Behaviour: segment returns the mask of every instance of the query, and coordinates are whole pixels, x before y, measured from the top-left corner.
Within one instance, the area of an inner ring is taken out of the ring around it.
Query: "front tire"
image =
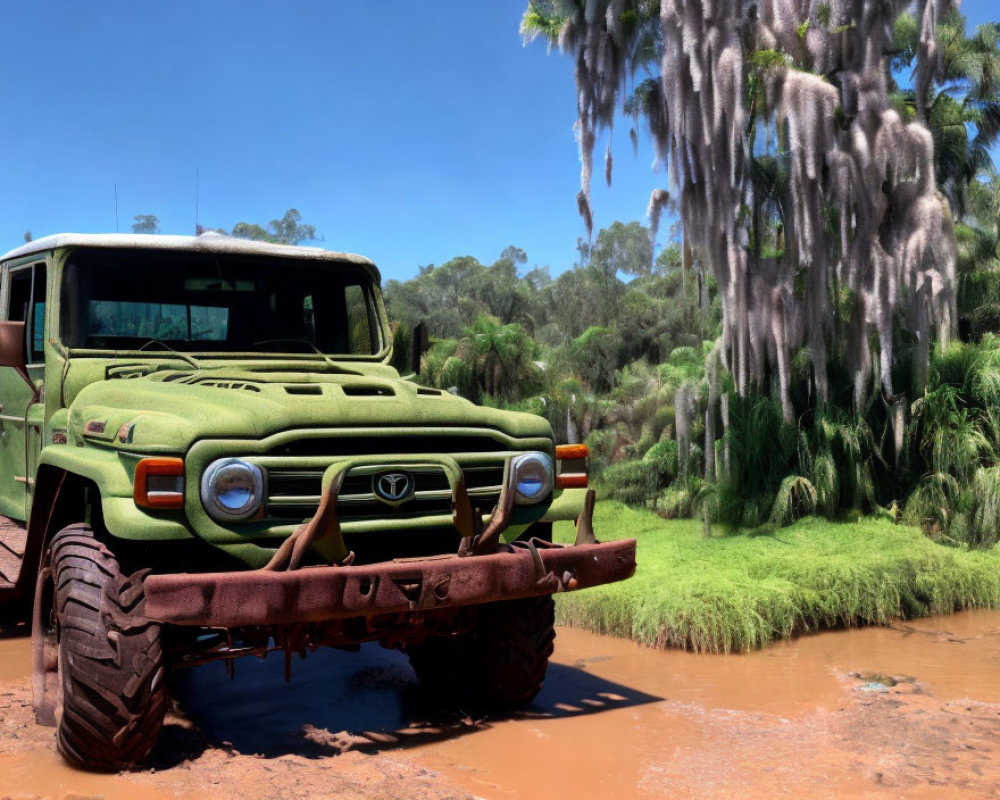
[[[475,627],[466,635],[455,637],[433,637],[406,649],[410,662],[422,686],[436,697],[500,708],[510,708],[531,703],[541,689],[554,646],[554,601],[551,595],[486,604],[479,608]]]
[[[90,527],[79,523],[61,530],[52,540],[36,591],[35,630],[35,705],[41,722],[47,711],[57,726],[58,749],[72,765],[94,770],[111,771],[142,761],[155,746],[169,701],[166,689],[166,671],[160,626],[144,616],[143,572],[124,577],[113,554],[95,538]]]

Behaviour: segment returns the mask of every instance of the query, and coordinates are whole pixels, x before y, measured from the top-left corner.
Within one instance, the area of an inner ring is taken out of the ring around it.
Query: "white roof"
[[[293,246],[235,238],[214,232],[207,232],[197,236],[142,234],[84,234],[68,233],[51,235],[30,242],[3,255],[0,260],[15,259],[60,248],[79,247],[134,249],[147,249],[252,255],[288,258],[315,259],[356,265],[366,267],[378,274],[373,262],[360,255],[336,252],[314,247]]]

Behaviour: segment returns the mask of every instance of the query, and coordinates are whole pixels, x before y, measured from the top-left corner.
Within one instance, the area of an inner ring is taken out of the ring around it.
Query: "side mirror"
[[[0,367],[14,368],[32,391],[32,403],[39,401],[40,395],[39,389],[31,379],[27,370],[25,331],[25,323],[21,321],[0,321]]]
[[[26,366],[25,333],[25,323],[21,321],[1,321],[0,326],[0,366],[11,367],[22,371]]]
[[[413,329],[411,350],[412,358],[412,370],[414,374],[419,374],[422,356],[430,349],[429,333],[426,323],[422,322],[417,325]]]

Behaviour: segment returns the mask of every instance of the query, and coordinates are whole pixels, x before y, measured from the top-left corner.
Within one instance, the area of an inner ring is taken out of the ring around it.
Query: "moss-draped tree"
[[[527,39],[543,36],[575,59],[582,169],[578,208],[591,229],[590,186],[597,135],[614,124],[622,109],[646,121],[660,162],[668,168],[670,195],[658,189],[649,203],[653,224],[670,201],[679,210],[684,232],[685,263],[701,262],[715,275],[722,299],[724,325],[719,355],[739,394],[775,387],[786,423],[794,419],[792,360],[805,347],[808,353],[810,393],[822,407],[832,400],[829,376],[833,363],[846,370],[855,408],[878,386],[889,403],[903,408],[894,374],[898,333],[904,330],[913,342],[909,386],[919,392],[925,378],[932,338],[945,345],[956,328],[955,285],[956,244],[950,207],[936,186],[933,138],[925,122],[942,65],[936,32],[952,7],[947,0],[904,1],[820,0],[531,0],[521,28]],[[916,27],[906,56],[915,64],[911,112],[899,106],[891,67],[901,58],[895,30],[902,20]]]

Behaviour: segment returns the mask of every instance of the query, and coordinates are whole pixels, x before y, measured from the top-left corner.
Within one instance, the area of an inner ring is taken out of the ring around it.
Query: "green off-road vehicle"
[[[478,407],[459,397],[406,380],[391,365],[391,339],[374,264],[360,256],[206,236],[58,235],[30,243],[0,258],[0,603],[33,597],[34,701],[38,721],[57,726],[59,748],[71,763],[100,770],[143,760],[155,745],[168,704],[167,673],[174,668],[282,650],[286,660],[322,645],[352,649],[369,640],[406,651],[420,682],[485,704],[530,702],[540,688],[554,639],[552,594],[628,578],[635,569],[635,541],[595,542],[585,447],[555,447],[549,423],[536,416]],[[575,545],[552,544],[552,521],[577,520]]]

